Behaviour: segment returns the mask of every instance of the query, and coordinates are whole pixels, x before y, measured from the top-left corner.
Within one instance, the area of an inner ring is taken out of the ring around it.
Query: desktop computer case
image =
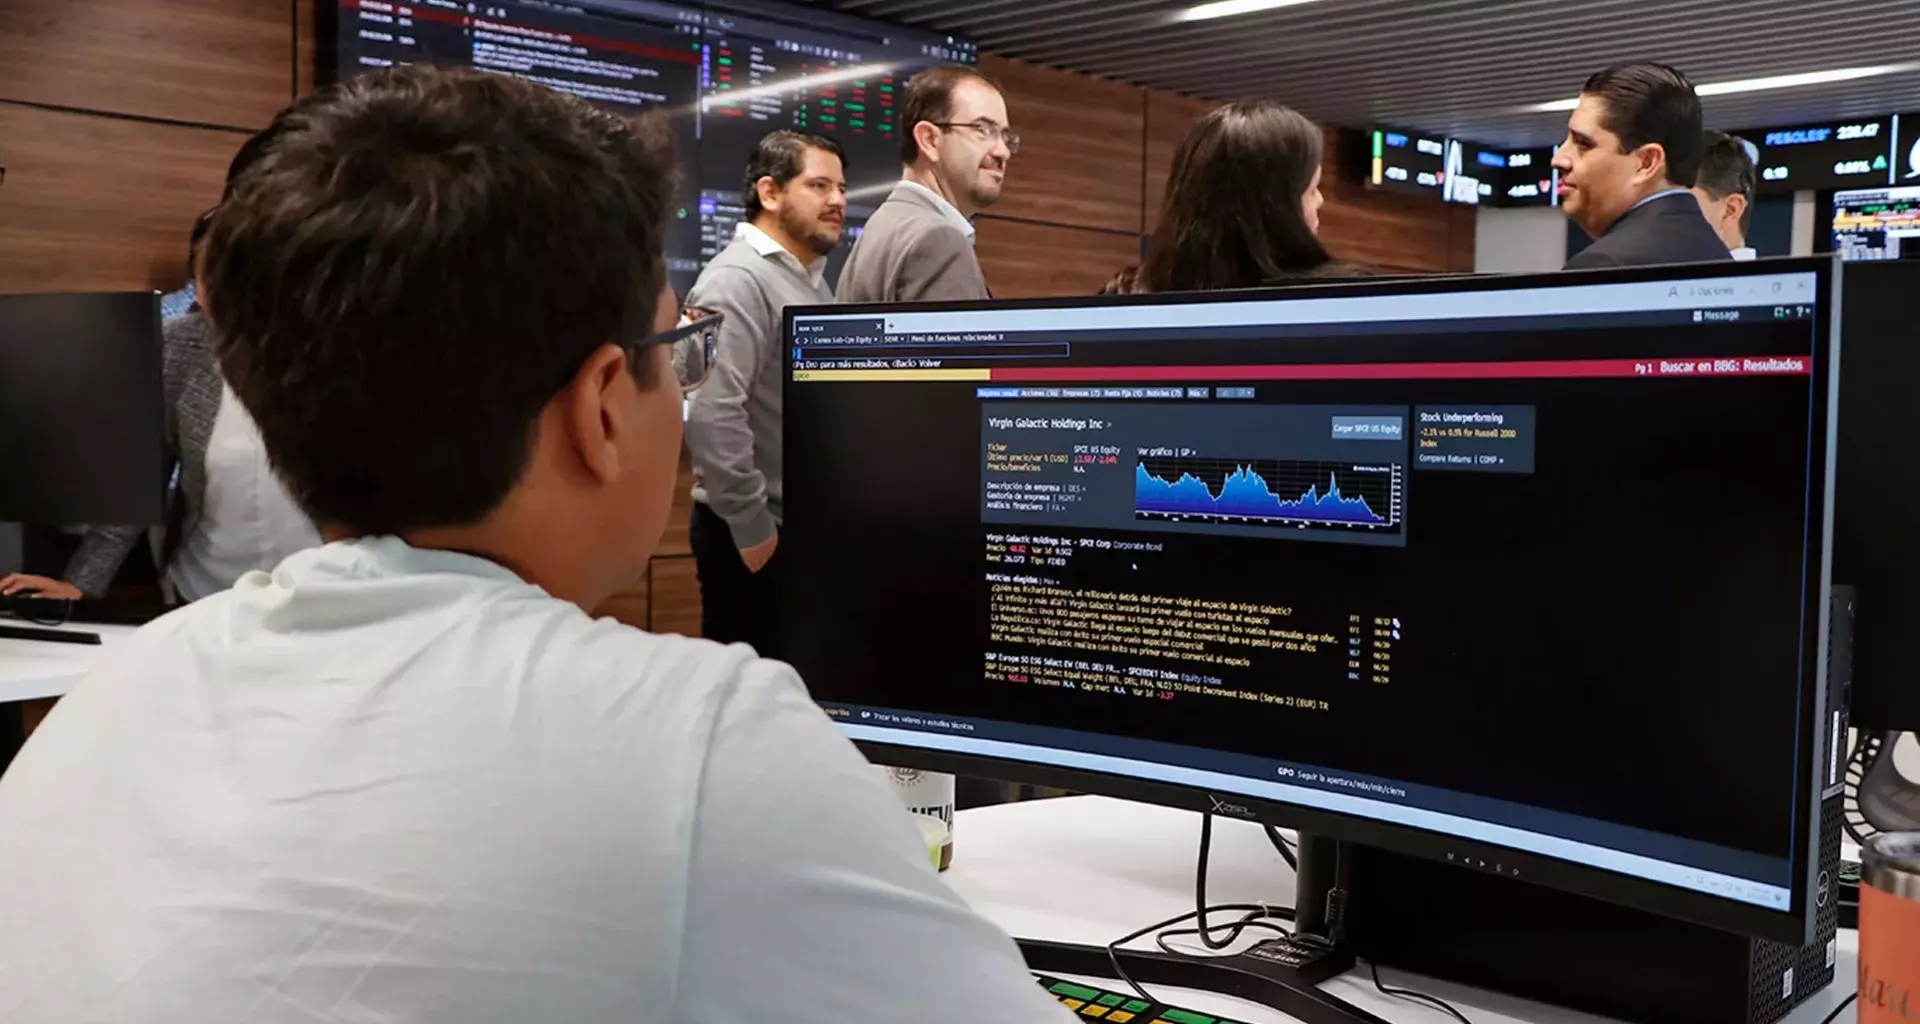
[[[1356,955],[1380,964],[1644,1024],[1771,1024],[1834,979],[1842,802],[1836,796],[1822,803],[1820,878],[1830,881],[1816,892],[1817,921],[1814,941],[1801,948],[1765,941],[1446,864],[1369,848],[1356,848],[1347,938]]]
[[[1820,803],[1819,869],[1812,899],[1817,917],[1813,941],[1798,947],[1732,933],[1602,901],[1434,861],[1367,847],[1350,846],[1354,864],[1347,913],[1347,944],[1355,955],[1376,963],[1645,1024],[1772,1024],[1835,978],[1843,799],[1834,787]],[[1852,587],[1835,587],[1831,600],[1825,716],[1847,709],[1852,687],[1854,619]]]

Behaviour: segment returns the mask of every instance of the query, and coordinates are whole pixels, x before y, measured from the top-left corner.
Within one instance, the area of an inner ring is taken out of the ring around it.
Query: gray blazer
[[[991,297],[970,240],[930,198],[904,185],[896,186],[866,224],[841,273],[837,293],[838,301],[851,303],[931,301],[982,299]]]
[[[161,560],[168,561],[197,523],[205,490],[207,448],[222,400],[223,384],[213,353],[205,316],[197,310],[163,324],[162,370],[166,413],[165,440],[171,481],[167,505],[167,523]],[[90,596],[100,596],[147,531],[140,526],[89,526],[67,567],[66,580]]]

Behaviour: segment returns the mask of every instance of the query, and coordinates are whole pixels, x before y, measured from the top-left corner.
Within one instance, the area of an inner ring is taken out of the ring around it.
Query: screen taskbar
[[[820,705],[852,740],[1120,776],[1254,798],[1393,824],[1539,855],[1764,908],[1783,911],[1791,909],[1790,861],[1492,798],[1273,759],[1090,732],[834,702]]]

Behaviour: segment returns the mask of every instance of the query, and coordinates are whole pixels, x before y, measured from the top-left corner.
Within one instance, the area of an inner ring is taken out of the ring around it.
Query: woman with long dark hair
[[[1228,103],[1198,118],[1176,151],[1159,220],[1144,264],[1119,275],[1104,290],[1108,292],[1156,292],[1247,288],[1292,278],[1365,275],[1365,267],[1333,260],[1317,237],[1323,140],[1320,128],[1301,114],[1273,100]]]

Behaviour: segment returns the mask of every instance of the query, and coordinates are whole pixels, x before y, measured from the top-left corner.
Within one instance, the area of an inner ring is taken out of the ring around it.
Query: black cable
[[[1464,1024],[1473,1024],[1470,1020],[1450,1004],[1436,997],[1411,990],[1386,986],[1381,981],[1378,966],[1370,961],[1369,965],[1373,981],[1376,987],[1382,994],[1420,1003],[1447,1013]]]
[[[1822,1020],[1819,1024],[1831,1024],[1845,1009],[1856,1001],[1858,993],[1856,992],[1848,996],[1841,1002]]]
[[[1282,836],[1273,825],[1264,825],[1266,834],[1280,856],[1297,872],[1298,868],[1297,858],[1292,845],[1286,838]]]
[[[1161,1001],[1146,992],[1124,970],[1118,956],[1119,947],[1145,936],[1195,918],[1198,914],[1192,910],[1176,916],[1141,928],[1107,944],[1110,963],[1117,977],[1126,982],[1131,989],[1142,998],[1152,1002]],[[1292,912],[1288,909],[1252,904],[1223,904],[1209,908],[1210,912],[1247,912],[1247,921],[1270,917],[1279,918]]]
[[[1291,937],[1291,930],[1264,919],[1278,915],[1265,912],[1257,912],[1247,915],[1230,925],[1222,926],[1230,931],[1225,943],[1230,944],[1238,941],[1245,929],[1254,928],[1270,931],[1284,937]],[[1155,942],[1164,952],[1182,956],[1192,957],[1203,956],[1190,949],[1179,949],[1170,944],[1170,940],[1182,937],[1201,935],[1199,928],[1165,929],[1154,936]]]

